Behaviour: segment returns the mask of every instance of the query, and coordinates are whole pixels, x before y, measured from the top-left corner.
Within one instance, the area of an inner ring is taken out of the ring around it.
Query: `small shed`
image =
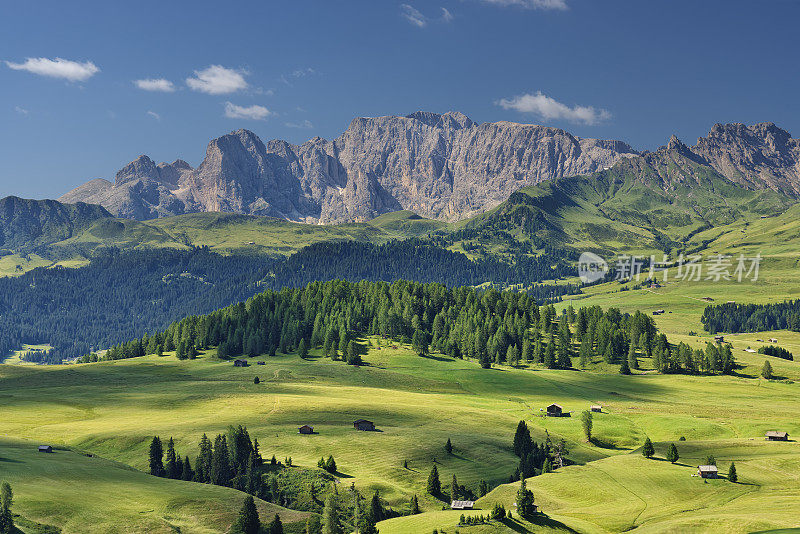
[[[314,430],[313,426],[307,425],[308,424],[299,427],[299,433],[302,434],[313,434]]]
[[[546,407],[546,412],[547,416],[555,417],[559,417],[564,416],[563,407],[555,403],[554,403]]]
[[[718,469],[716,465],[702,465],[698,467],[698,475],[703,478],[718,478]]]
[[[766,431],[766,440],[773,441],[788,441],[788,436],[789,438],[788,432],[782,431]]]
[[[234,367],[246,367],[250,364],[245,360],[239,359],[235,359],[237,360],[234,360]]]
[[[375,427],[374,423],[370,421],[362,419],[354,421],[353,425],[356,430],[365,431],[374,431]]]
[[[776,338],[770,338],[767,340],[771,343],[777,343],[778,341],[778,339]]]
[[[601,413],[602,411],[602,407],[599,405],[594,405],[590,406],[590,411],[592,412]]]
[[[38,448],[38,452],[49,453],[53,453],[53,451],[52,446],[46,445],[40,445]]]
[[[451,503],[451,509],[458,510],[469,510],[473,509],[474,505],[474,501],[469,501],[453,500]]]
[[[263,361],[259,361],[258,360],[257,365],[265,365],[265,362]]]

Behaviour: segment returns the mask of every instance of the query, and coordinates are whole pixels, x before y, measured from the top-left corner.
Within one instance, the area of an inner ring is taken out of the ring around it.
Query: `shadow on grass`
[[[11,463],[24,463],[20,460],[2,457],[0,455],[0,462]]]
[[[561,522],[551,518],[545,514],[541,513],[538,513],[529,519],[529,522],[535,525],[554,529],[556,528],[561,529],[567,532],[578,534],[579,533]],[[506,526],[516,532],[525,533],[531,532],[522,523],[515,519],[509,519],[507,518],[500,521]]]
[[[633,449],[626,447],[621,447],[617,445],[612,442],[598,438],[593,436],[590,441],[594,445],[600,448],[620,451],[624,450],[629,451]]]

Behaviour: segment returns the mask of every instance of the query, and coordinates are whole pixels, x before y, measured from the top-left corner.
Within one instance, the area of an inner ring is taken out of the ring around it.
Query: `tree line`
[[[761,304],[745,304],[729,303],[707,306],[702,314],[701,321],[705,329],[712,334],[720,332],[740,333],[787,329],[794,331],[800,331],[800,299],[786,301],[781,303]]]

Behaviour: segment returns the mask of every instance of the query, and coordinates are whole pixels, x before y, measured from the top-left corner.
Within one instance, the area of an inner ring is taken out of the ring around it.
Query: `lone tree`
[[[671,443],[666,456],[666,459],[673,464],[677,462],[679,458],[678,450],[674,443]]]
[[[581,420],[584,434],[588,442],[592,442],[593,414],[589,411],[583,411],[581,415]]]
[[[705,465],[715,465],[716,467],[717,463],[715,457],[711,454],[706,457],[706,461]]]
[[[647,437],[643,446],[642,451],[642,455],[649,459],[652,458],[655,453],[653,445],[649,437]]]
[[[0,490],[0,534],[10,534],[16,531],[13,521],[13,516],[11,512],[11,508],[13,501],[13,492],[9,482],[4,482]]]
[[[531,490],[527,489],[526,480],[522,478],[519,489],[516,496],[517,511],[524,519],[529,519],[535,514],[534,500],[534,496]]]
[[[298,353],[301,358],[306,358],[308,355],[308,347],[305,338],[303,338],[302,340],[301,338],[298,348]]]
[[[261,524],[255,504],[253,496],[248,495],[245,499],[235,526],[235,531],[244,534],[258,534],[261,528]]]
[[[772,367],[769,361],[765,360],[761,371],[761,376],[766,379],[770,380],[770,379],[774,378]]]
[[[737,483],[738,481],[738,476],[736,470],[736,468],[734,462],[731,462],[728,472],[728,479],[730,482]]]
[[[448,438],[445,447],[445,449],[448,454],[452,454],[453,448],[450,438]]]
[[[255,376],[253,381],[255,385],[260,383],[260,380],[258,376]]]
[[[427,481],[427,493],[433,496],[438,497],[441,493],[441,483],[439,477],[438,470],[435,464],[434,464],[431,471]]]
[[[151,442],[149,454],[149,458],[150,474],[156,476],[163,476],[164,472],[163,459],[163,447],[159,437],[155,436]]]
[[[417,495],[415,494],[414,494],[410,502],[410,514],[413,515],[419,514],[421,511],[419,507]]]

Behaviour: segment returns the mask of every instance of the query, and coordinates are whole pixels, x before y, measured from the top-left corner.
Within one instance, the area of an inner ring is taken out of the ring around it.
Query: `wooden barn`
[[[53,453],[53,451],[52,446],[46,445],[40,445],[38,448],[38,452],[49,453]]]
[[[374,423],[370,421],[362,419],[354,421],[353,425],[356,430],[365,431],[374,431],[375,427]]]
[[[789,436],[788,432],[782,431],[767,431],[765,437],[766,435],[766,440],[773,441],[788,441]]]
[[[307,424],[300,427],[299,428],[299,434],[313,434],[314,430],[313,426],[307,425]]]
[[[698,466],[698,470],[697,474],[703,478],[714,478],[714,479],[718,478],[718,469],[716,465],[702,465]]]
[[[565,413],[563,410],[563,407],[554,403],[546,407],[546,415],[552,417],[560,417],[565,416]],[[568,415],[567,411],[566,415]]]
[[[474,501],[469,501],[453,500],[451,503],[451,509],[458,510],[472,510],[474,506]]]
[[[236,359],[235,361],[234,359],[234,367],[245,367],[249,366],[249,363],[245,360],[240,359]]]
[[[590,412],[601,413],[602,411],[602,407],[599,405],[594,405],[590,406]]]

